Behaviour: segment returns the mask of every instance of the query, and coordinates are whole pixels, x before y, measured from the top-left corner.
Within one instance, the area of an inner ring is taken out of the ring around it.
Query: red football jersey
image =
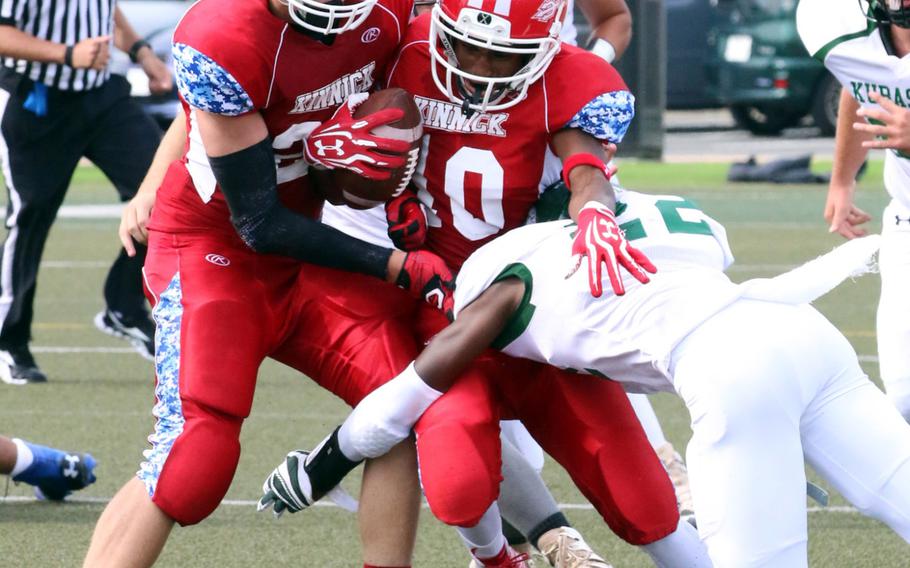
[[[324,200],[309,185],[301,139],[332,114],[351,94],[371,91],[380,81],[403,36],[411,11],[411,0],[380,0],[363,24],[356,29],[333,37],[330,46],[301,32],[269,11],[267,0],[201,0],[190,8],[175,30],[173,49],[178,87],[188,118],[186,152],[180,163],[173,164],[158,195],[154,228],[169,231],[196,230],[214,227],[230,228],[229,211],[211,170],[195,120],[195,109],[231,116],[257,111],[263,115],[275,152],[280,198],[285,205],[311,217],[318,217]]]
[[[428,213],[427,247],[444,258],[452,268],[458,268],[473,251],[502,233],[525,223],[529,212],[539,195],[545,156],[551,135],[568,125],[581,110],[606,93],[620,92],[629,97],[627,87],[615,69],[595,55],[565,44],[541,78],[531,86],[525,100],[501,112],[475,113],[469,118],[437,88],[430,74],[431,62],[428,43],[429,13],[412,21],[398,57],[389,69],[388,86],[404,88],[413,94],[423,116],[424,128],[421,156],[413,181]]]

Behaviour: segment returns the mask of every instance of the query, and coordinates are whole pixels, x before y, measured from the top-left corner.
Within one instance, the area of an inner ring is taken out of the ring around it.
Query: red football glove
[[[416,251],[407,253],[402,267],[395,283],[400,287],[444,312],[451,321],[454,305],[454,287],[455,279],[445,262],[437,255],[428,251]]]
[[[397,249],[407,251],[416,250],[422,246],[427,236],[427,220],[420,201],[414,191],[407,189],[400,195],[389,200],[385,205],[385,209],[388,226],[388,234]]]
[[[618,224],[613,213],[605,205],[595,202],[589,202],[581,210],[578,216],[578,230],[572,246],[572,255],[588,256],[589,284],[592,296],[601,297],[603,290],[601,267],[605,265],[615,295],[623,295],[625,291],[618,267],[623,267],[642,284],[650,281],[645,271],[656,274],[656,268],[642,252],[630,246]]]
[[[401,109],[391,108],[381,110],[359,119],[353,118],[352,113],[367,97],[364,92],[350,96],[348,100],[337,109],[331,118],[314,129],[303,143],[307,159],[312,164],[317,164],[329,169],[347,169],[365,177],[376,180],[385,180],[390,178],[392,170],[400,167],[405,163],[410,145],[407,141],[379,137],[370,133],[376,127],[394,122],[402,118],[404,114]]]

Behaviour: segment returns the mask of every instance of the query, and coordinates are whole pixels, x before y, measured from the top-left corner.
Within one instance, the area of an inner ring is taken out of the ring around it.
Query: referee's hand
[[[110,45],[111,35],[88,38],[79,42],[73,46],[72,59],[72,67],[79,69],[86,69],[103,70],[107,67],[110,57]]]

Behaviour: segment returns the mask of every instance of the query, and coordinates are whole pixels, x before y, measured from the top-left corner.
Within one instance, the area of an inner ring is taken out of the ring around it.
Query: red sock
[[[485,566],[504,566],[509,559],[508,554],[508,546],[504,546],[497,555],[491,558],[477,558]]]
[[[400,566],[381,566],[383,567],[372,565],[373,564],[364,563],[362,568],[411,568],[411,566],[410,565]]]

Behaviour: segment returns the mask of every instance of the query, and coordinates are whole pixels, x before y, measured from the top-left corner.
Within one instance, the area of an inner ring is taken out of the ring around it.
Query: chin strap
[[[472,103],[474,106],[480,102],[479,92],[475,90],[473,94],[465,94],[461,107],[462,114],[469,118],[476,112],[474,108],[471,107]]]

